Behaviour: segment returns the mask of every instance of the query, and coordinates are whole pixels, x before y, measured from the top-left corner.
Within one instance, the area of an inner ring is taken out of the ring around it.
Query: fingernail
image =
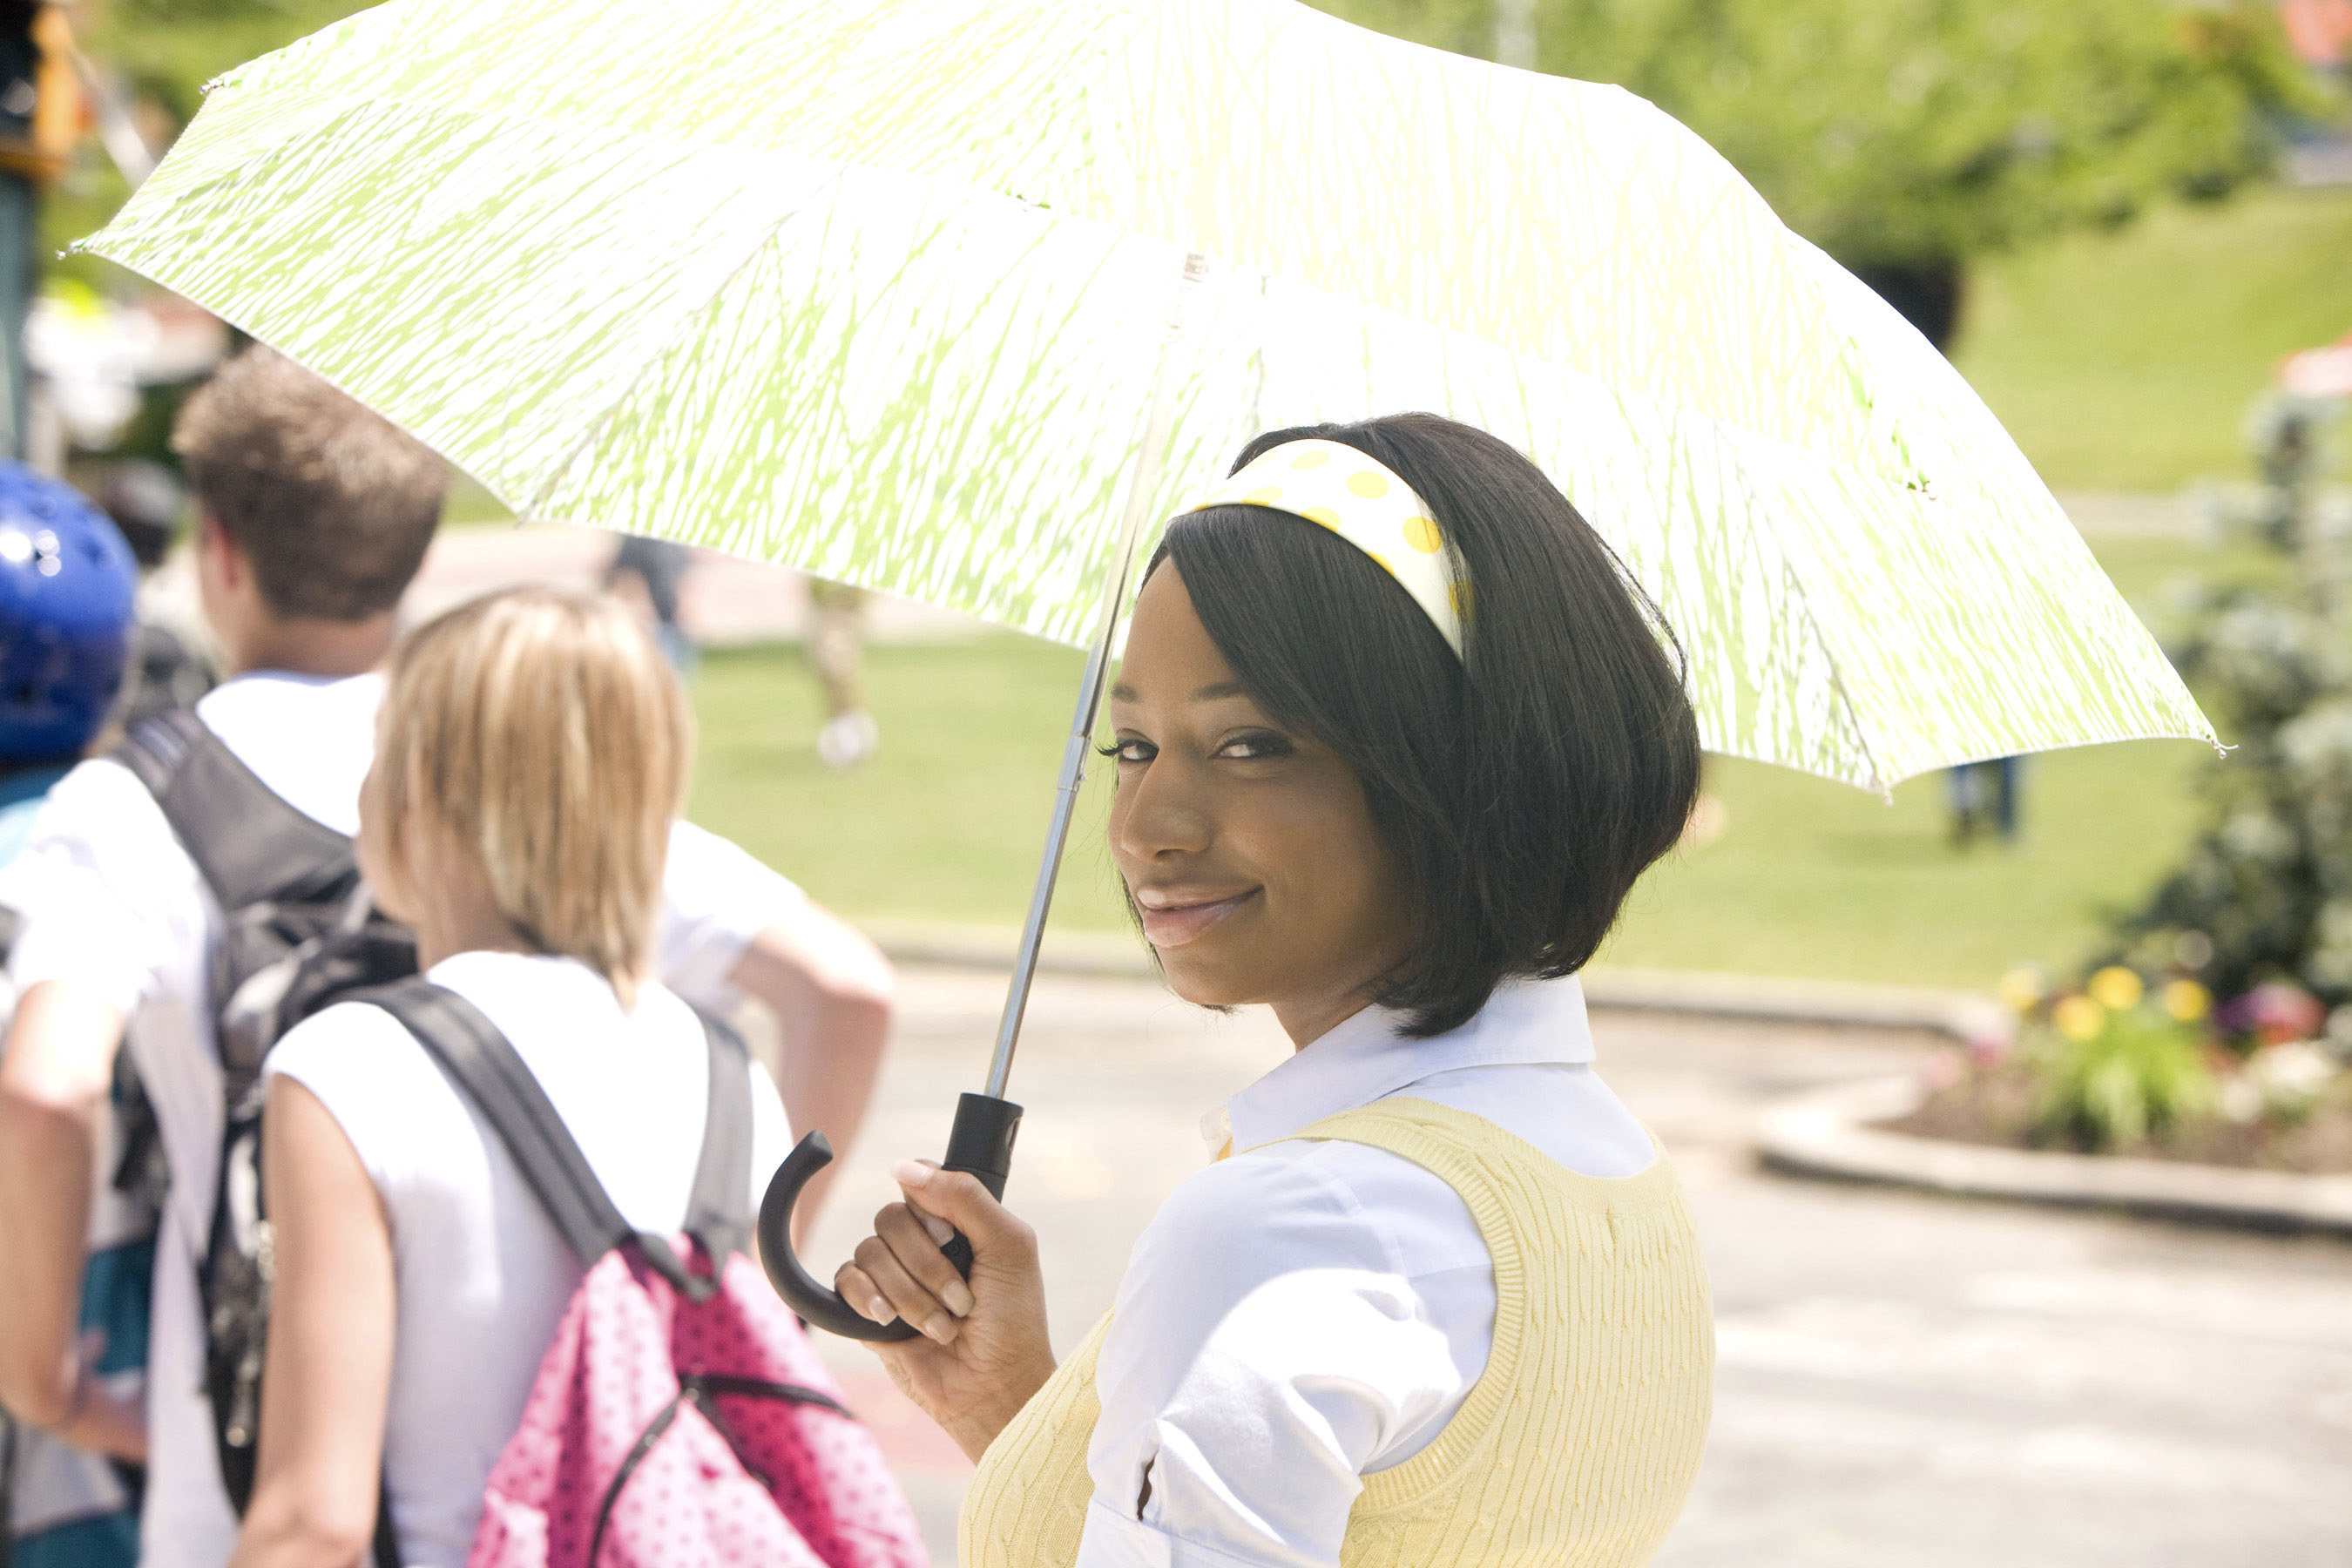
[[[921,1331],[936,1342],[943,1346],[951,1342],[956,1332],[953,1319],[945,1319],[934,1316],[922,1325]]]
[[[958,1319],[968,1316],[975,1304],[973,1296],[968,1286],[961,1280],[950,1281],[940,1295],[942,1302]]]
[[[903,1186],[920,1188],[928,1184],[933,1173],[933,1167],[914,1160],[901,1160],[895,1164],[892,1171],[893,1178]]]
[[[865,1312],[874,1322],[887,1324],[896,1315],[884,1296],[877,1294],[869,1300]]]
[[[926,1232],[936,1245],[944,1247],[955,1235],[952,1226],[934,1215],[919,1213],[919,1217]]]

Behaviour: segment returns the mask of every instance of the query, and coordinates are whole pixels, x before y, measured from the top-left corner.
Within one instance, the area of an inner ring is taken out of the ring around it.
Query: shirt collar
[[[1213,1154],[1228,1139],[1236,1152],[1287,1138],[1325,1117],[1371,1103],[1439,1072],[1476,1066],[1590,1063],[1595,1055],[1580,982],[1573,975],[1552,980],[1506,979],[1478,1013],[1456,1030],[1418,1040],[1402,1035],[1403,1014],[1376,1006],[1364,1008],[1276,1067],[1202,1120],[1202,1132]]]

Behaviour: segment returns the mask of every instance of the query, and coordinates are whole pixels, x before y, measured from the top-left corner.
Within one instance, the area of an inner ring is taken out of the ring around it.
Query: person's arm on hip
[[[390,1226],[379,1194],[343,1129],[321,1101],[299,1081],[280,1074],[270,1083],[264,1121],[263,1182],[272,1224],[277,1270],[264,1378],[256,1484],[230,1568],[348,1568],[367,1559],[375,1530],[395,1327],[395,1278]]]

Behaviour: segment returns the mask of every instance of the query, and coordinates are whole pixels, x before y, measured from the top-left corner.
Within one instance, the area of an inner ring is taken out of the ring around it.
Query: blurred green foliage
[[[107,0],[103,6],[83,14],[84,49],[122,73],[136,94],[161,106],[180,125],[194,116],[206,83],[232,67],[287,44],[365,7],[359,0]]]
[[[1532,0],[1538,65],[1544,71],[1622,85],[1671,112],[1726,155],[1792,226],[1853,268],[1951,268],[1970,258],[2073,228],[2116,225],[2168,195],[2219,196],[2269,167],[2277,115],[2325,113],[2332,107],[2287,48],[2273,5],[2263,0],[2175,5],[2154,0]],[[1384,32],[1483,57],[1495,35],[1496,0],[1318,0],[1326,9]]]
[[[2162,207],[2120,231],[2083,231],[2053,242],[1990,258],[1971,269],[1966,317],[1952,358],[2047,480],[2061,489],[2164,491],[2202,477],[2251,475],[2244,426],[2248,405],[2269,385],[2286,353],[2332,341],[2352,329],[2352,190],[2256,190],[2227,203]]]
[[[2204,1055],[2200,1031],[2171,1019],[2151,1004],[2106,1014],[2096,1032],[2081,1040],[2053,1030],[2033,1045],[2030,1057],[2040,1081],[2033,1119],[2039,1138],[2074,1147],[2104,1152],[2128,1148],[2168,1132],[2216,1106],[2216,1078]]]
[[[367,7],[359,0],[102,0],[76,8],[77,42],[100,68],[116,74],[132,101],[142,105],[142,132],[152,144],[165,143],[198,111],[205,85],[229,68]],[[41,219],[45,251],[53,256],[105,225],[128,196],[130,188],[94,143],[86,142],[78,166],[64,184],[44,198]],[[100,288],[122,275],[93,257],[71,256],[56,262],[58,270]]]

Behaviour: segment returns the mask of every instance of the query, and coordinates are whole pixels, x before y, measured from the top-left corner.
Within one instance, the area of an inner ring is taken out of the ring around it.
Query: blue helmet
[[[17,464],[0,461],[0,762],[72,758],[79,753],[103,723],[121,682],[133,618],[137,568],[118,527],[74,489]]]

